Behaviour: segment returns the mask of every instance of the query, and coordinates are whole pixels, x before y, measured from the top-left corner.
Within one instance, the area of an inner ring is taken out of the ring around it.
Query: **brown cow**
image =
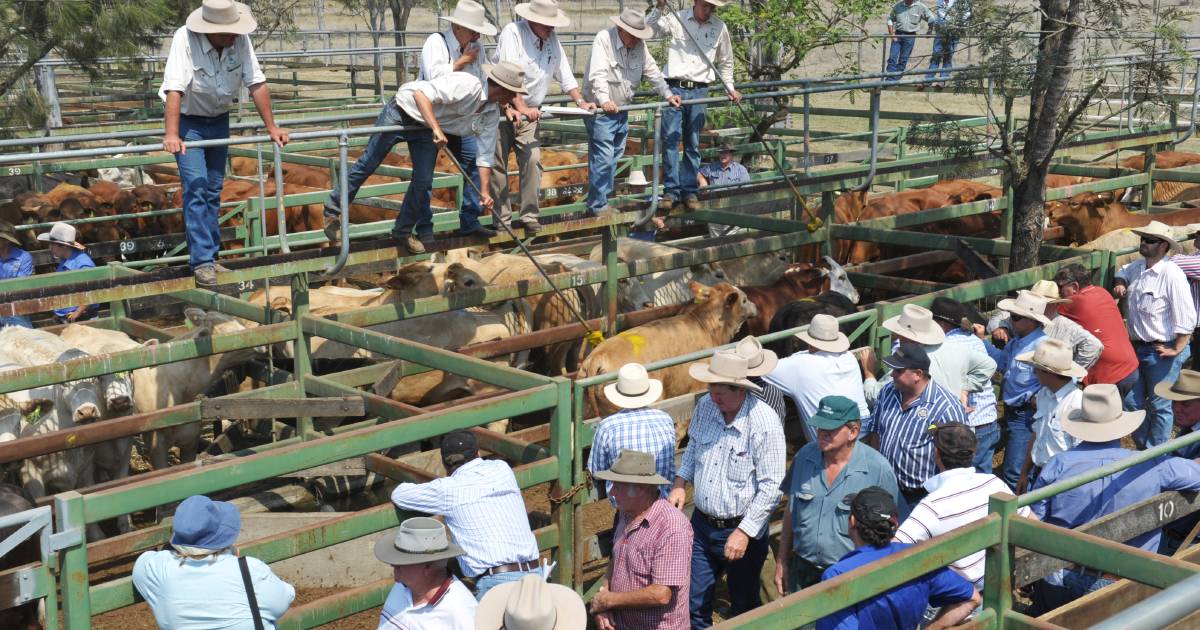
[[[694,302],[685,306],[678,315],[634,327],[604,341],[585,359],[579,371],[579,378],[617,372],[622,365],[632,362],[645,364],[719,346],[730,342],[734,334],[748,319],[756,314],[756,307],[741,290],[724,282],[711,287],[693,281],[688,285],[694,296]],[[705,385],[688,376],[688,363],[654,371],[654,376],[662,381],[664,399],[702,390]],[[608,415],[616,411],[603,397],[598,386],[587,391],[591,414]]]
[[[927,188],[949,196],[951,205],[961,204],[990,199],[998,199],[1004,195],[1002,189],[985,183],[962,179],[940,180]]]
[[[294,205],[285,207],[285,223],[289,233],[317,230],[323,227],[323,205],[319,203],[303,205]],[[221,195],[221,203],[244,201],[260,195],[259,182],[246,180],[226,180]],[[169,230],[167,233],[177,233],[183,230],[183,215],[170,215],[161,217]],[[267,235],[275,235],[278,231],[274,209],[264,212],[264,225]],[[284,183],[284,195],[314,192],[311,188]],[[275,193],[275,180],[268,180],[264,183],[265,195],[273,200]],[[182,203],[182,190],[177,190],[172,200],[173,207],[179,207]],[[240,225],[241,219],[235,219],[231,224]]]
[[[1200,185],[1184,182],[1162,181],[1156,181],[1153,188],[1153,204],[1166,204],[1194,200],[1200,198]],[[1155,154],[1155,169],[1165,170],[1200,164],[1200,153],[1169,151],[1163,151]],[[1145,154],[1138,154],[1121,161],[1121,166],[1141,171],[1145,168]]]
[[[937,190],[921,189],[881,195],[868,199],[865,192],[852,192],[841,195],[835,204],[837,222],[846,223],[912,213],[952,205],[951,197]],[[908,230],[936,234],[955,235],[990,238],[999,235],[1000,221],[996,213],[985,213],[916,226]],[[842,264],[868,262],[910,253],[908,249],[895,246],[882,246],[872,242],[843,240],[838,242],[836,260]]]
[[[768,286],[747,286],[741,288],[748,298],[756,306],[756,314],[745,322],[744,332],[755,337],[768,333],[770,323],[778,309],[793,301],[803,298],[817,295],[828,288],[828,271],[808,262],[793,264],[778,281]]]
[[[1084,243],[1092,241],[1109,232],[1120,229],[1142,227],[1155,220],[1174,227],[1200,222],[1200,209],[1187,209],[1169,213],[1152,215],[1131,213],[1121,202],[1114,200],[1111,194],[1083,193],[1066,200],[1046,203],[1047,215],[1051,224],[1063,227],[1068,243]]]

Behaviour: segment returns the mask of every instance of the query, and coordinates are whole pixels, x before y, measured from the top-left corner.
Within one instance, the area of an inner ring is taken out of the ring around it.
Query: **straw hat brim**
[[[945,342],[945,334],[943,330],[935,324],[929,331],[916,331],[904,328],[899,325],[901,315],[897,315],[884,321],[883,327],[894,334],[905,337],[923,345],[937,345]]]
[[[36,238],[39,241],[68,246],[80,250],[85,250],[87,247],[77,241],[68,242],[54,239],[52,239],[49,233],[38,234]]]
[[[595,478],[607,481],[649,485],[665,485],[670,483],[667,479],[657,473],[648,476],[644,475],[629,475],[615,472],[609,468],[609,470],[599,471],[591,475]]]
[[[455,24],[484,36],[494,36],[498,33],[498,29],[493,25],[487,22],[480,24],[470,24],[451,15],[441,17],[442,20]]]
[[[1082,420],[1083,414],[1081,409],[1077,409],[1070,412],[1067,417],[1061,419],[1061,425],[1066,432],[1080,440],[1087,442],[1106,442],[1119,439],[1131,433],[1140,426],[1146,414],[1145,410],[1129,411],[1123,411],[1117,419],[1103,423],[1089,422]]]
[[[497,84],[514,93],[523,95],[528,94],[528,90],[522,85],[517,85],[511,84],[502,79],[497,77],[494,72],[494,65],[490,64],[484,64],[482,67],[489,79]]]
[[[631,409],[642,408],[658,400],[661,396],[663,389],[662,381],[655,379],[649,379],[649,386],[646,392],[637,396],[630,396],[623,394],[618,390],[616,382],[604,386],[603,391],[606,398],[610,403],[620,408]]]
[[[21,246],[22,244],[20,240],[14,235],[6,232],[0,232],[0,239],[3,239],[17,246]]]
[[[1021,316],[1033,319],[1044,325],[1050,325],[1050,320],[1043,314],[1038,314],[1022,310],[1017,307],[1017,300],[1010,298],[1001,299],[997,304],[998,308],[1007,312]]]
[[[825,340],[814,338],[806,330],[796,333],[794,336],[802,341],[812,348],[823,351],[838,353],[843,352],[849,349],[850,345],[849,339],[844,333],[838,332],[837,337],[833,340]]]
[[[557,28],[565,27],[570,24],[570,18],[559,8],[555,17],[551,18],[534,13],[531,9],[531,3],[520,3],[515,6],[514,11],[516,15],[529,21]]]
[[[773,351],[764,349],[762,350],[763,358],[762,363],[756,367],[747,369],[747,377],[760,377],[770,373],[775,369],[778,364],[778,357]]]
[[[754,392],[760,392],[762,388],[747,379],[737,379],[726,376],[713,373],[710,368],[710,364],[696,363],[689,366],[689,375],[694,379],[698,381],[710,384],[724,384],[748,390]]]
[[[609,21],[619,28],[636,37],[643,40],[651,38],[653,35],[653,30],[649,27],[645,27],[641,29],[637,29],[630,26],[621,21],[618,16],[609,16]]]
[[[1047,371],[1061,376],[1073,378],[1084,378],[1087,374],[1087,370],[1081,366],[1072,362],[1071,367],[1064,371],[1038,362],[1034,360],[1035,351],[1030,351],[1015,356],[1016,360],[1036,366]]]
[[[374,548],[374,552],[377,559],[387,564],[395,566],[404,566],[448,559],[463,555],[465,551],[455,543],[449,543],[447,549],[429,553],[417,553],[405,552],[397,549],[394,543],[394,535],[390,533],[376,541]]]
[[[1162,381],[1155,386],[1154,391],[1156,395],[1170,400],[1183,402],[1187,401],[1200,400],[1200,393],[1191,393],[1176,391],[1173,387],[1177,384],[1170,381]]]
[[[728,3],[727,0],[704,0],[716,7],[723,7]]]
[[[582,599],[571,589],[560,584],[546,583],[546,587],[556,613],[556,620],[553,627],[545,630],[573,630],[587,627],[587,614]],[[513,581],[495,587],[489,590],[477,606],[475,617],[475,630],[499,630],[504,625],[504,614],[509,598],[520,585],[520,581]]]
[[[230,33],[240,35],[246,35],[256,30],[257,22],[250,12],[249,7],[243,3],[235,2],[239,18],[232,24],[217,24],[205,21],[202,14],[203,7],[197,8],[190,14],[185,23],[188,30],[197,33],[207,34]]]
[[[1132,232],[1140,236],[1147,236],[1164,240],[1169,244],[1169,251],[1181,251],[1182,246],[1171,234],[1164,234],[1142,230],[1132,229]]]

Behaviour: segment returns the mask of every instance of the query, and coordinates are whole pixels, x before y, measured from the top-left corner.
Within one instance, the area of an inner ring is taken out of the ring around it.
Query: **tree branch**
[[[1077,104],[1068,114],[1064,122],[1059,128],[1055,138],[1046,157],[1042,161],[1042,166],[1048,166],[1054,155],[1065,138],[1070,135],[1070,129],[1081,114],[1085,111],[1091,100],[1104,82],[1104,77],[1102,76],[1094,82]]]
[[[33,55],[29,58],[25,60],[7,77],[0,84],[0,97],[6,95],[13,86],[24,76],[41,60],[49,54],[57,46],[57,40],[52,39],[43,43],[43,44],[37,55]]]

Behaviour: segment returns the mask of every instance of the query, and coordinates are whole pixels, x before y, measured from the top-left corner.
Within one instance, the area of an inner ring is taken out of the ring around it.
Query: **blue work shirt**
[[[846,497],[870,486],[878,486],[891,493],[898,506],[904,504],[891,465],[880,453],[862,442],[855,443],[849,460],[830,485],[821,452],[816,442],[809,442],[795,455],[790,472],[790,484],[786,487],[788,507],[792,515],[793,533],[793,554],[816,566],[824,568],[832,565],[854,548],[848,534],[850,507]]]
[[[253,630],[254,626],[237,557],[226,552],[214,560],[210,558],[183,560],[170,550],[144,552],[137,558],[132,575],[133,584],[149,605],[159,627],[168,630]],[[295,589],[274,574],[268,566],[260,560],[249,557],[248,568],[265,628],[275,628],[277,619],[285,613],[295,597]]]
[[[1019,407],[1031,403],[1040,387],[1031,363],[1017,361],[1015,356],[1034,351],[1039,342],[1046,337],[1044,330],[1040,327],[1025,336],[1013,336],[1002,351],[991,344],[984,344],[988,353],[996,362],[998,371],[1004,375],[1001,391],[1001,397],[1006,407]]]
[[[710,186],[730,185],[749,182],[750,176],[747,169],[740,163],[734,160],[725,168],[719,161],[707,163],[699,170],[699,174],[703,175]]]
[[[938,608],[969,600],[974,594],[974,585],[947,567],[943,567],[875,597],[841,610],[817,621],[817,630],[891,629],[906,630],[920,627],[927,606]],[[860,567],[902,551],[911,546],[905,543],[892,542],[881,548],[863,546],[852,551],[822,574],[822,580],[829,580]]]
[[[937,474],[933,442],[928,430],[931,425],[951,422],[966,423],[966,413],[960,399],[935,381],[929,381],[924,391],[905,409],[901,395],[893,382],[886,384],[881,391],[872,414],[863,421],[861,434],[879,433],[879,451],[892,465],[901,488],[910,490],[919,489],[927,479]]]
[[[31,255],[23,249],[10,245],[6,257],[0,258],[0,280],[29,276],[33,274],[33,260]]]
[[[76,250],[70,257],[64,260],[60,261],[56,269],[58,272],[92,268],[96,266],[94,262],[87,253],[81,250]],[[99,310],[99,304],[93,304],[88,306],[86,311],[79,319],[89,319],[95,316]],[[73,312],[77,307],[73,306],[54,310],[55,317],[64,318]]]
[[[1033,504],[1032,509],[1041,521],[1067,528],[1074,528],[1170,490],[1182,491],[1200,490],[1200,464],[1188,459],[1166,456],[1161,456]],[[1135,451],[1121,448],[1119,440],[1100,443],[1083,442],[1068,450],[1051,457],[1032,486],[1035,490],[1135,455]],[[1159,551],[1161,531],[1156,529],[1128,540],[1125,544],[1155,553]]]

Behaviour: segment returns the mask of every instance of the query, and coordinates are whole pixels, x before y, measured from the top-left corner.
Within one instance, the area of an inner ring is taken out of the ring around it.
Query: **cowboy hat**
[[[838,353],[846,351],[849,347],[849,341],[847,336],[840,332],[837,320],[833,316],[826,314],[818,314],[812,318],[807,329],[796,333],[794,336],[816,350]]]
[[[498,31],[495,26],[486,21],[485,8],[473,0],[459,0],[453,11],[450,15],[440,17],[444,20],[485,36],[494,36]]]
[[[172,534],[170,544],[217,551],[231,547],[239,536],[241,522],[239,510],[231,503],[212,500],[204,495],[193,495],[184,500],[176,509],[172,522]]]
[[[916,342],[923,345],[935,345],[943,343],[945,339],[945,333],[940,326],[934,322],[931,311],[923,307],[913,304],[905,304],[900,315],[895,316],[884,321],[883,326],[888,331]]]
[[[709,363],[695,363],[689,366],[689,374],[693,379],[710,384],[723,384],[756,392],[762,391],[760,387],[747,379],[748,375],[748,360],[732,351],[720,351],[715,353]]]
[[[1177,379],[1173,382],[1164,380],[1156,385],[1154,391],[1156,395],[1174,401],[1190,401],[1200,399],[1200,372],[1189,370],[1181,370]]]
[[[1140,229],[1131,229],[1132,232],[1140,236],[1155,238],[1161,239],[1169,244],[1169,251],[1180,251],[1182,248],[1180,243],[1176,241],[1171,229],[1163,223],[1156,221],[1152,221],[1147,225]]]
[[[778,362],[778,358],[773,351],[764,349],[758,339],[752,336],[748,336],[740,341],[735,347],[734,352],[747,360],[748,365],[747,376],[754,377],[764,376],[774,370]]]
[[[1129,434],[1139,427],[1147,413],[1143,410],[1123,411],[1121,397],[1115,384],[1093,384],[1084,388],[1081,408],[1071,411],[1061,422],[1063,429],[1069,434],[1084,442],[1106,442],[1119,439]]]
[[[449,542],[445,527],[440,521],[426,517],[414,517],[405,520],[394,533],[390,533],[377,540],[374,547],[375,556],[384,563],[395,566],[411,565],[447,559],[462,555],[464,551],[457,545]]]
[[[76,228],[72,225],[61,222],[56,222],[51,227],[49,232],[37,235],[37,240],[40,241],[63,245],[80,250],[86,249],[84,245],[76,241]]]
[[[15,228],[12,224],[6,221],[0,221],[0,239],[3,239],[17,246],[23,245],[16,235]]]
[[[603,390],[606,399],[615,406],[625,409],[635,409],[645,407],[659,399],[663,390],[663,386],[660,380],[649,378],[646,368],[639,363],[628,363],[619,368],[617,381],[605,386]]]
[[[570,18],[560,9],[557,0],[531,0],[531,2],[517,4],[514,9],[516,15],[529,21],[553,27],[567,27],[570,23]]]
[[[191,32],[206,34],[210,33],[214,34],[227,33],[241,35],[245,35],[255,31],[257,24],[246,4],[232,0],[203,0],[201,6],[193,11],[186,20],[186,28]]]
[[[1084,378],[1087,374],[1086,368],[1072,362],[1072,347],[1059,339],[1047,338],[1041,341],[1033,351],[1023,353],[1016,356],[1016,360],[1033,365],[1044,370],[1064,377],[1077,378]]]
[[[1006,298],[999,301],[997,307],[1012,314],[1037,321],[1043,325],[1048,325],[1051,321],[1043,314],[1047,303],[1046,299],[1036,295],[1026,290],[1020,290],[1016,299]]]
[[[1062,304],[1071,303],[1070,299],[1061,298],[1058,286],[1054,281],[1048,280],[1039,280],[1028,290],[1035,295],[1044,298],[1048,304]]]
[[[495,64],[484,64],[482,67],[489,79],[508,90],[517,94],[528,94],[528,90],[524,87],[525,73],[517,64],[509,61],[501,61]]]
[[[625,10],[618,16],[610,16],[609,19],[613,24],[631,35],[640,39],[650,39],[653,35],[653,30],[646,25],[644,14],[636,9],[630,8]]]
[[[728,0],[703,0],[715,7],[721,7],[725,6],[728,2]]]
[[[540,575],[527,575],[520,580],[499,585],[489,590],[477,606],[475,617],[476,630],[573,630],[585,628],[587,624],[586,609],[581,598],[574,590],[562,585],[547,583]]]
[[[632,169],[626,181],[627,185],[634,186],[648,186],[649,182],[646,178],[644,171],[640,169]]]
[[[665,485],[671,482],[657,473],[653,454],[623,448],[609,470],[594,472],[593,477],[607,481],[651,485]]]

